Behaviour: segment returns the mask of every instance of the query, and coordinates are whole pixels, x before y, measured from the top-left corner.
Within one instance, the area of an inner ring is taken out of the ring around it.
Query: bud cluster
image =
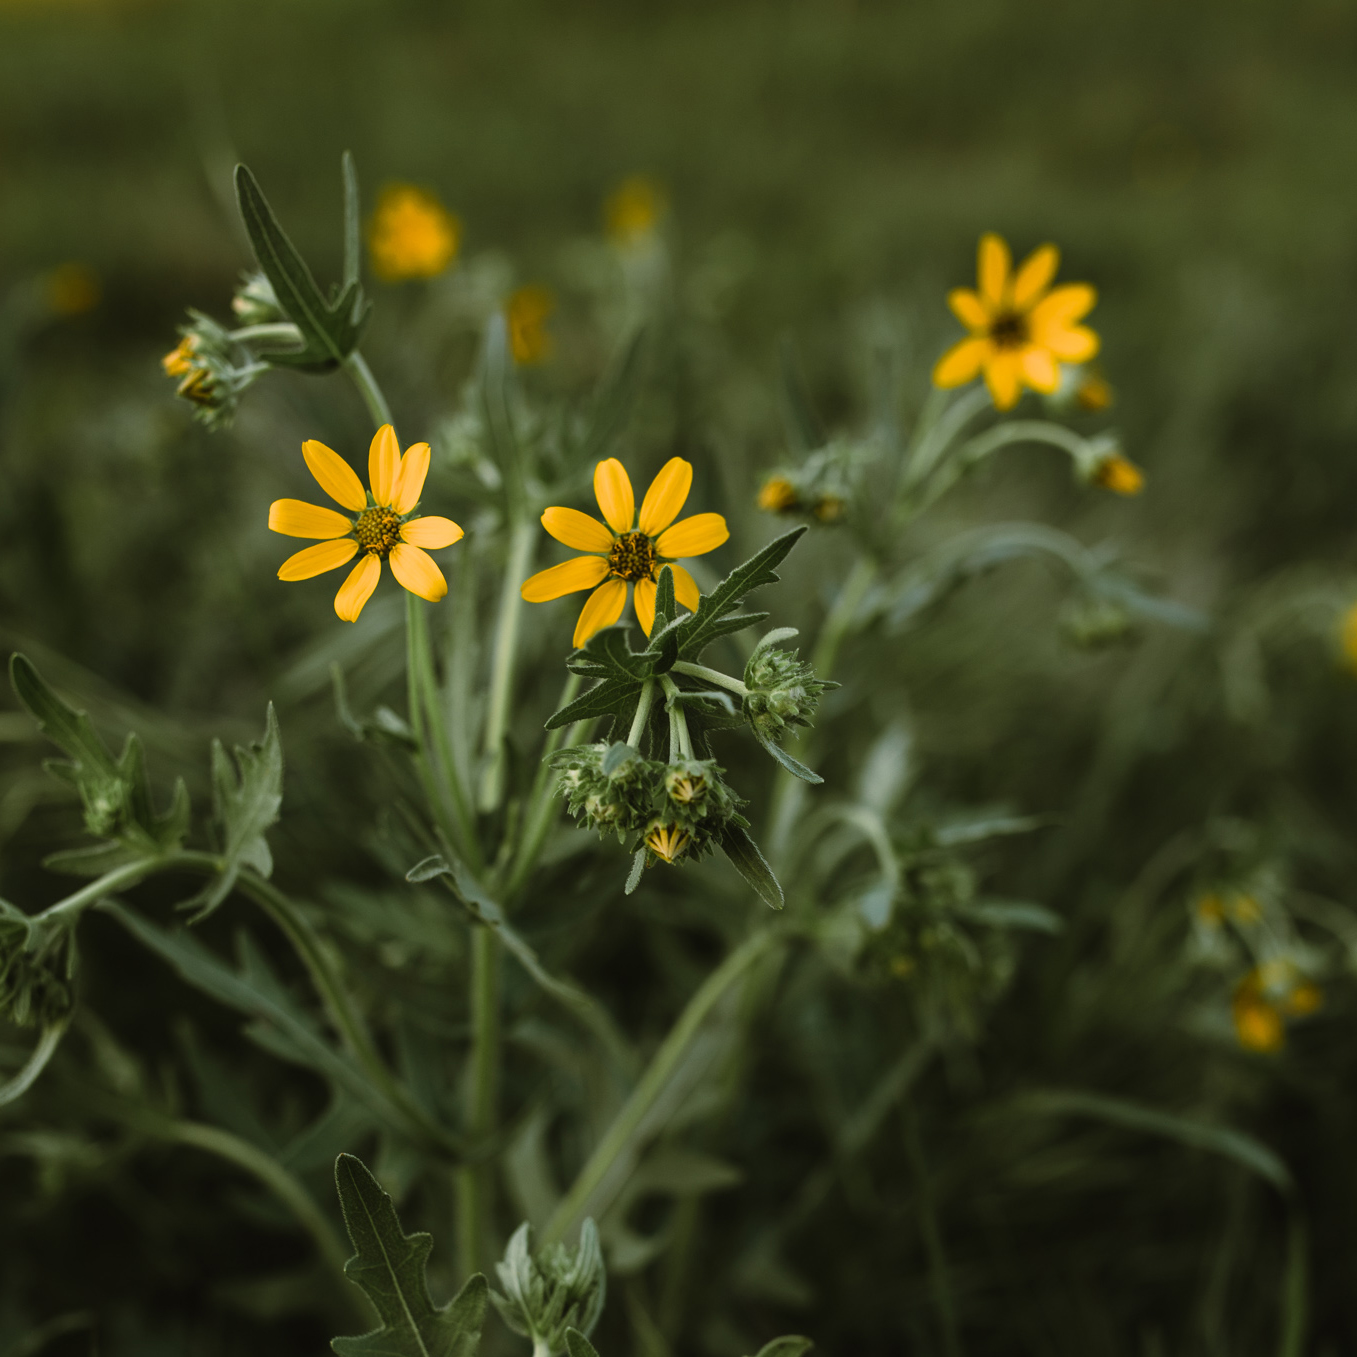
[[[799,660],[799,652],[790,652],[774,647],[760,647],[751,657],[745,669],[744,682],[749,691],[743,700],[744,714],[756,731],[774,741],[790,726],[808,726],[823,691],[836,685],[818,680],[811,665]]]
[[[554,761],[560,771],[559,790],[566,799],[571,814],[603,835],[614,832],[623,844],[631,839],[649,849],[649,861],[675,862],[682,857],[698,857],[712,849],[726,824],[746,824],[738,812],[741,801],[724,781],[724,770],[712,760],[680,759],[669,763],[644,758],[639,751],[624,743],[597,743],[562,751]]]
[[[834,524],[843,520],[851,498],[851,490],[857,465],[862,459],[861,449],[854,445],[835,442],[806,459],[800,467],[779,468],[765,479],[758,496],[758,507],[767,512],[792,516],[808,517],[822,524]]]
[[[578,1246],[573,1250],[558,1242],[532,1254],[529,1249],[530,1227],[524,1222],[510,1239],[503,1261],[495,1265],[505,1295],[490,1291],[491,1299],[509,1329],[533,1342],[535,1357],[554,1357],[566,1350],[566,1329],[575,1329],[587,1337],[597,1324],[606,1300],[606,1272],[594,1221],[587,1218],[581,1228]]]
[[[74,1002],[74,978],[76,958],[72,929],[64,926],[56,927],[34,948],[35,931],[30,918],[8,903],[0,900],[0,1017],[16,1026],[47,1025],[69,1014]]]
[[[283,322],[288,319],[279,303],[272,284],[261,270],[243,274],[231,302],[232,310],[242,325],[251,326]]]
[[[180,328],[180,344],[162,359],[162,367],[168,376],[180,379],[175,394],[193,404],[195,416],[213,429],[230,427],[242,393],[267,366],[257,362],[222,326],[201,312],[190,310],[191,324]]]

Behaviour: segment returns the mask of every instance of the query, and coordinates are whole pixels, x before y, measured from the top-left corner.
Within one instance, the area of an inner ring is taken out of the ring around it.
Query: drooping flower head
[[[1100,348],[1097,333],[1079,323],[1096,302],[1096,290],[1088,284],[1069,284],[1050,289],[1059,263],[1059,250],[1049,243],[1038,248],[1014,272],[1008,245],[1000,236],[989,232],[980,239],[978,255],[978,289],[958,288],[949,293],[948,305],[971,333],[942,356],[933,372],[934,385],[945,389],[964,385],[982,373],[996,407],[1005,411],[1016,404],[1025,385],[1046,395],[1056,391],[1060,380],[1060,363],[1082,363],[1093,357]]]
[[[305,580],[344,565],[361,552],[362,556],[335,596],[335,611],[341,620],[355,622],[377,585],[383,560],[388,560],[395,579],[410,592],[434,603],[448,592],[445,578],[427,551],[448,547],[463,537],[462,527],[442,516],[411,517],[422,492],[430,462],[429,444],[414,443],[402,457],[393,427],[389,423],[378,430],[371,443],[369,456],[370,492],[365,491],[357,475],[337,453],[313,439],[302,444],[305,462],[322,489],[349,513],[290,499],[277,500],[270,506],[269,528],[288,536],[323,539],[288,558],[277,572],[280,580]]]
[[[616,622],[624,609],[629,585],[633,585],[637,618],[648,636],[654,623],[657,578],[663,565],[671,565],[677,602],[695,612],[701,595],[690,573],[674,561],[707,553],[724,543],[730,534],[723,516],[709,512],[674,521],[686,501],[692,482],[692,465],[678,456],[666,463],[647,490],[638,518],[630,478],[618,459],[608,459],[597,465],[594,478],[595,494],[605,522],[571,508],[551,507],[542,516],[543,527],[559,542],[589,555],[579,556],[535,574],[522,585],[521,596],[529,602],[543,602],[586,589],[593,591],[586,601],[574,633],[573,644],[580,648],[598,631]]]
[[[458,250],[462,228],[458,218],[447,211],[433,194],[414,185],[393,183],[382,190],[369,230],[369,247],[373,269],[381,279],[392,282],[437,276],[451,264]]]

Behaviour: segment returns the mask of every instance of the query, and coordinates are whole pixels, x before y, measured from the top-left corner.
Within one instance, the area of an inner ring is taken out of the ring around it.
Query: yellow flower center
[[[650,830],[646,837],[645,843],[655,854],[671,864],[681,855],[689,842],[689,834],[673,826],[661,826],[657,825]]]
[[[385,559],[400,540],[401,517],[389,508],[375,507],[364,511],[357,520],[355,533],[361,549]]]
[[[645,533],[631,532],[617,537],[609,553],[608,562],[612,574],[626,581],[634,581],[652,578],[657,558],[653,542]]]
[[[1026,315],[1015,311],[1002,311],[990,322],[989,337],[1000,349],[1018,348],[1027,343],[1030,335]]]
[[[705,791],[705,779],[684,774],[672,775],[667,780],[667,790],[672,799],[681,804],[690,804],[701,797]]]

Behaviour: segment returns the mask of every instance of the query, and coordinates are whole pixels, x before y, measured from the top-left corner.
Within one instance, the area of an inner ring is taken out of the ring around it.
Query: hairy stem
[[[501,947],[495,929],[482,925],[473,929],[471,994],[473,1043],[467,1101],[467,1132],[473,1142],[485,1140],[493,1131],[497,1115],[500,1044],[499,983]],[[491,1207],[492,1171],[490,1164],[482,1163],[460,1167],[457,1174],[458,1212],[458,1255],[463,1278],[482,1270],[482,1252]]]
[[[389,405],[380,387],[360,351],[355,349],[342,364],[362,397],[375,427],[394,423]]]
[[[501,595],[492,667],[484,746],[487,760],[477,801],[481,810],[490,812],[499,806],[504,794],[504,741],[508,725],[519,623],[522,607],[521,584],[530,566],[536,530],[531,521],[525,518],[513,523]]]
[[[749,690],[742,680],[696,663],[682,660],[674,662],[673,671],[699,679],[743,697],[748,696]]]
[[[633,748],[639,748],[639,742],[643,735],[655,694],[655,680],[647,679],[643,683],[635,715],[627,737],[627,744]]]

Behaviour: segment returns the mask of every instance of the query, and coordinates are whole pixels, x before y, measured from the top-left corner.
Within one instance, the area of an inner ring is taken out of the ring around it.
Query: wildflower
[[[250,326],[271,323],[286,319],[272,285],[264,273],[257,271],[242,275],[231,303],[232,310],[242,325]]]
[[[98,275],[88,266],[78,262],[68,262],[57,266],[47,273],[44,279],[47,304],[52,313],[61,316],[72,316],[88,312],[98,305],[102,291]]]
[[[1118,452],[1112,452],[1101,459],[1093,470],[1092,479],[1095,484],[1121,495],[1128,496],[1139,494],[1144,487],[1145,479],[1143,471],[1135,464]]]
[[[676,826],[657,823],[650,828],[645,839],[646,847],[659,858],[672,865],[683,853],[689,842],[689,835]]]
[[[596,465],[594,491],[606,525],[584,513],[565,507],[548,507],[541,520],[549,534],[565,545],[590,554],[576,557],[531,576],[520,588],[523,599],[539,603],[591,588],[572,637],[575,647],[583,646],[596,632],[616,622],[625,608],[628,584],[634,585],[635,613],[648,636],[654,623],[656,586],[660,569],[668,563],[673,573],[676,600],[695,612],[701,595],[689,571],[674,563],[675,558],[703,555],[724,543],[730,534],[723,516],[713,513],[698,514],[673,522],[689,495],[693,466],[677,456],[669,460],[650,484],[637,518],[631,481],[619,460],[610,458]]]
[[[819,521],[826,523],[836,522],[842,518],[844,509],[844,502],[839,496],[827,494],[818,498],[813,506],[812,512]]]
[[[214,428],[229,426],[234,416],[241,394],[265,369],[266,365],[255,362],[222,326],[202,313],[190,310],[191,323],[181,329],[181,341],[160,362],[167,376],[181,379],[175,394],[193,404],[195,417]]]
[[[1092,412],[1099,412],[1111,407],[1115,399],[1115,394],[1111,385],[1097,371],[1089,369],[1082,373],[1074,394],[1075,402],[1081,410]]]
[[[1060,257],[1055,245],[1039,246],[1014,274],[1009,249],[1003,238],[989,232],[980,239],[978,255],[978,291],[959,287],[949,294],[948,305],[972,334],[949,350],[934,367],[933,382],[941,389],[964,385],[982,373],[996,407],[1005,411],[1017,403],[1024,385],[1042,393],[1053,393],[1060,383],[1060,363],[1079,363],[1092,358],[1100,344],[1095,331],[1077,323],[1094,305],[1097,293],[1089,284],[1069,284],[1050,290]]]
[[[1357,673],[1357,602],[1346,610],[1340,622],[1339,635],[1340,650],[1346,666]]]
[[[1232,1013],[1238,1041],[1245,1049],[1262,1053],[1276,1052],[1284,1046],[1286,1020],[1306,1016],[1316,1011],[1323,1003],[1322,989],[1302,976],[1293,961],[1277,959],[1255,967],[1237,983],[1232,1000]]]
[[[521,365],[535,365],[551,357],[553,346],[552,338],[546,327],[546,321],[555,309],[554,297],[548,288],[538,285],[529,285],[518,289],[510,296],[506,308],[506,317],[511,351],[515,362]]]
[[[1235,892],[1229,896],[1225,908],[1230,918],[1237,924],[1248,926],[1261,922],[1263,915],[1262,908],[1253,896],[1240,892]]]
[[[1194,910],[1198,922],[1208,928],[1218,928],[1225,920],[1225,907],[1219,895],[1213,892],[1208,892],[1200,897],[1196,902]]]
[[[773,513],[785,513],[793,511],[799,507],[800,499],[795,485],[784,475],[774,474],[765,481],[758,494],[757,505],[762,510]]]
[[[623,181],[607,199],[605,205],[605,221],[608,234],[617,244],[624,246],[637,244],[653,233],[666,208],[665,194],[656,182],[644,176],[632,176]]]
[[[382,190],[369,230],[368,244],[374,271],[386,281],[394,282],[415,278],[430,278],[442,273],[455,258],[460,243],[461,227],[459,220],[445,209],[432,193],[410,184],[392,184]]]
[[[269,528],[285,535],[323,540],[289,557],[277,572],[280,580],[304,580],[342,566],[361,551],[363,555],[335,596],[335,611],[342,620],[355,622],[379,581],[382,560],[388,560],[395,579],[410,592],[434,603],[448,592],[444,577],[426,550],[448,547],[463,537],[462,527],[442,516],[410,517],[421,495],[430,462],[429,444],[415,443],[402,456],[391,424],[379,428],[370,445],[369,466],[371,493],[366,493],[357,475],[338,454],[313,439],[302,444],[307,467],[327,494],[355,517],[293,499],[276,500],[270,508]]]

